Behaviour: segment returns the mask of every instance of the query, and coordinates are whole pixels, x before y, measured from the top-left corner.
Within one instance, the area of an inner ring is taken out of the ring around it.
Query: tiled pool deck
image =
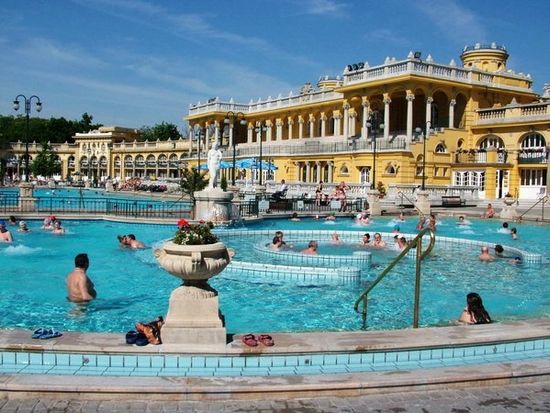
[[[269,393],[300,395],[315,392],[342,394],[391,391],[416,388],[420,386],[462,385],[471,381],[492,382],[534,379],[550,375],[550,320],[540,319],[478,326],[458,326],[384,331],[284,334],[273,334],[275,347],[246,347],[236,335],[222,352],[180,353],[177,348],[164,345],[139,347],[124,344],[124,334],[68,333],[59,338],[45,341],[30,339],[31,332],[26,330],[3,330],[0,339],[0,392],[49,392],[97,394],[116,393],[121,397],[143,392],[170,397],[202,398],[239,397],[265,397]]]

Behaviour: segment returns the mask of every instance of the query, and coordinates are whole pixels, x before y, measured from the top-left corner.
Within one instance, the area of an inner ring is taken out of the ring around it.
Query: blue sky
[[[347,63],[368,61],[371,66],[381,64],[387,56],[403,59],[411,49],[422,51],[424,57],[431,53],[436,62],[447,63],[453,58],[458,62],[463,47],[478,42],[504,44],[511,55],[507,66],[517,72],[530,73],[534,80],[534,91],[541,94],[543,84],[550,81],[550,24],[550,0],[515,1],[511,0],[418,0],[414,1],[291,0],[221,1],[199,0],[160,1],[146,0],[33,0],[21,1],[9,0],[0,3],[0,115],[13,115],[12,100],[18,94],[38,94],[45,104],[40,116],[79,119],[84,112],[91,114],[97,123],[138,128],[144,125],[151,126],[164,121],[183,126],[189,104],[217,96],[227,101],[231,97],[240,102],[297,91],[305,81],[315,83],[321,75],[339,75]]]

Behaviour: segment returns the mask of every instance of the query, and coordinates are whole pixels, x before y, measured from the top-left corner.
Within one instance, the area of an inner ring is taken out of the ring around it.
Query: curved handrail
[[[363,328],[366,328],[367,310],[367,305],[368,295],[374,288],[394,267],[412,248],[416,248],[416,271],[415,294],[415,301],[413,327],[418,328],[418,312],[420,288],[420,262],[432,251],[435,244],[435,234],[433,230],[426,228],[420,232],[390,264],[382,272],[363,292],[356,301],[354,305],[354,310],[359,313],[358,308],[360,303],[363,302],[362,320],[363,318]],[[422,239],[428,231],[430,235],[430,243],[424,252],[422,252]]]
[[[550,196],[546,195],[542,197],[534,204],[520,215],[517,219],[520,220],[537,205],[542,202],[543,203],[542,218],[543,220],[544,218],[544,204],[549,201],[549,197]]]
[[[406,195],[401,191],[398,191],[397,194],[400,195],[409,201],[413,206],[419,213],[421,216],[425,214],[417,207],[415,202],[412,200]]]

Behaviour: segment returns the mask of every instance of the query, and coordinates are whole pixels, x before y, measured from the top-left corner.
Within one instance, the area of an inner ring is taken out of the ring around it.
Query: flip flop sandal
[[[254,347],[258,345],[258,343],[254,335],[252,334],[246,334],[246,335],[242,337],[242,341],[245,345],[250,347]]]
[[[135,345],[138,346],[145,346],[149,344],[149,341],[146,336],[142,333],[138,333],[138,334],[135,341]]]
[[[32,335],[32,339],[38,339],[49,330],[45,328],[40,328],[36,330],[35,330]]]
[[[125,337],[126,339],[126,343],[129,344],[135,344],[136,340],[138,336],[138,332],[133,330],[127,332]]]
[[[62,336],[62,333],[59,332],[54,329],[48,329],[38,338],[41,339],[47,339],[56,338]]]
[[[274,344],[273,338],[270,335],[264,334],[260,335],[259,334],[258,341],[260,342],[265,346],[273,346]]]

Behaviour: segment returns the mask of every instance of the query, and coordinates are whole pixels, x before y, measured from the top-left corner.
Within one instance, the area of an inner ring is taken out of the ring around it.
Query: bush
[[[220,186],[220,187],[223,191],[227,191],[228,183],[226,178],[225,175],[221,177]]]

